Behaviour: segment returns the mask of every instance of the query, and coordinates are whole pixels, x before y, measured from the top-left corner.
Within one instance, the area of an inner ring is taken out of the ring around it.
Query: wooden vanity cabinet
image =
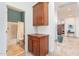
[[[33,6],[33,25],[36,26],[48,25],[48,2],[40,2],[36,4]]]
[[[28,35],[28,47],[29,53],[30,51],[33,55],[38,56],[43,56],[47,54],[48,54],[48,35],[43,36],[41,35],[42,36],[36,35],[32,34],[34,35]]]

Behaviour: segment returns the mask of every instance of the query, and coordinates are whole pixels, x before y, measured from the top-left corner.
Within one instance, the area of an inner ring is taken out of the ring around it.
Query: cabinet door
[[[33,25],[37,26],[44,25],[48,25],[48,3],[44,2],[41,2],[37,3],[37,4],[33,6]]]
[[[42,56],[47,54],[48,52],[48,37],[42,37],[40,40],[40,55]]]
[[[28,48],[29,52],[33,53],[32,52],[32,39],[29,38],[28,41]]]
[[[43,3],[44,5],[44,18],[43,23],[44,25],[48,25],[48,2]]]
[[[37,11],[38,6],[36,5],[34,6],[33,7],[33,25],[37,25],[37,21],[38,17],[37,14],[38,16],[38,9]]]
[[[37,21],[38,25],[43,25],[44,15],[44,6],[43,2],[39,2],[38,5],[38,9],[37,7],[38,11],[38,20]]]
[[[39,40],[37,39],[35,40],[34,38],[33,43],[33,53],[35,56],[39,56]]]

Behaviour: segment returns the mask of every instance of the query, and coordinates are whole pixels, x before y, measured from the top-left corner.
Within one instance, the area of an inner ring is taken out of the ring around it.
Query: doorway
[[[8,20],[7,25],[7,39],[8,37],[7,44],[7,55],[10,56],[15,56],[24,55],[25,49],[25,35],[24,37],[25,33],[25,29],[24,31],[25,27],[24,22],[24,11],[21,11],[21,10],[14,7],[8,6],[7,9],[7,20],[8,18],[7,22]]]

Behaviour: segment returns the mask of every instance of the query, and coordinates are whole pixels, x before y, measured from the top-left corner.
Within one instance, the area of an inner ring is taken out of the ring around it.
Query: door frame
[[[24,14],[24,23],[23,21],[24,25],[24,36],[23,34],[24,38],[23,41],[24,39],[24,55],[26,53],[25,50],[25,11],[17,7],[11,6],[12,5],[7,5],[7,13],[8,11],[8,7],[9,8],[19,12],[23,12]],[[7,14],[7,27],[6,34],[8,35],[8,13]],[[7,37],[7,48],[6,53],[8,49],[8,36]],[[7,56],[7,53],[6,54]]]

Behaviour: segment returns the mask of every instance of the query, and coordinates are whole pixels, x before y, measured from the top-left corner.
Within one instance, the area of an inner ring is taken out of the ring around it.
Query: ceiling
[[[66,3],[62,2],[55,2],[55,10],[57,10],[58,19],[62,20],[69,17],[73,17],[76,16],[77,10],[78,10],[77,3],[75,2],[64,2]]]

